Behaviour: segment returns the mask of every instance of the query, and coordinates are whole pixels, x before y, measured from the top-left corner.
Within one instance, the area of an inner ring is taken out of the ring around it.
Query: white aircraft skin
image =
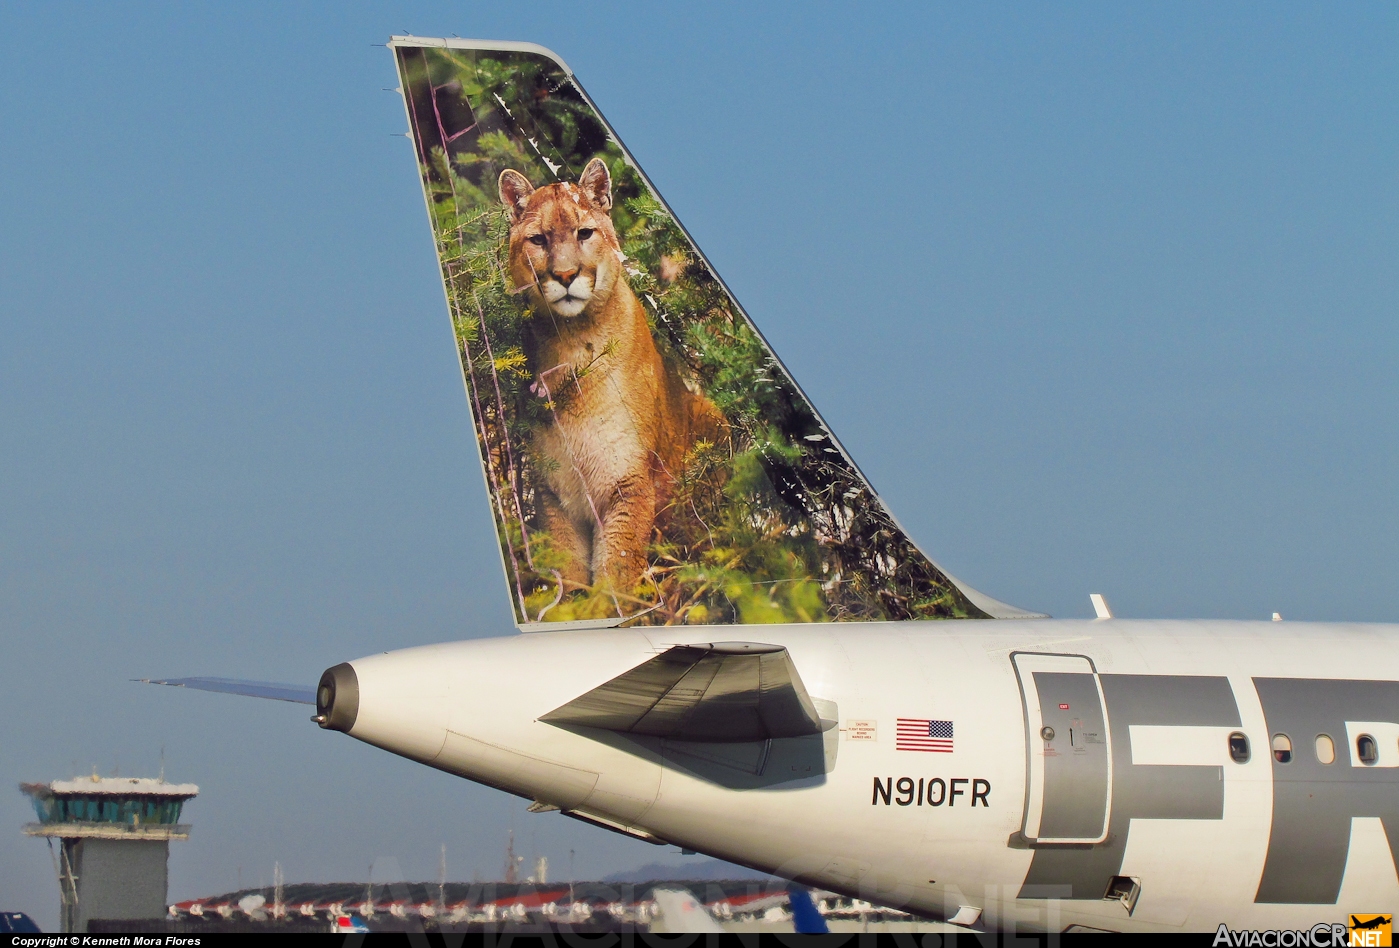
[[[1319,922],[1344,922],[1347,914],[1391,911],[1399,901],[1399,880],[1379,812],[1337,816],[1344,871],[1333,901],[1259,900],[1272,838],[1280,850],[1272,884],[1325,884],[1324,854],[1305,849],[1288,858],[1274,806],[1275,781],[1315,766],[1314,738],[1335,723],[1293,733],[1294,763],[1274,764],[1262,679],[1301,679],[1343,696],[1357,678],[1392,695],[1399,679],[1399,625],[1105,619],[701,627],[532,633],[399,650],[353,661],[360,701],[350,736],[440,769],[636,833],[835,891],[943,918],[972,905],[987,928],[1058,931],[1073,925],[1112,930],[1309,929]],[[695,758],[704,748],[542,723],[539,717],[675,645],[740,639],[784,646],[823,716],[838,723],[798,752],[773,741],[761,776]],[[1113,753],[1113,807],[1142,810],[1204,792],[1219,812],[1202,818],[1129,818],[1101,845],[1033,848],[1013,841],[1031,815],[1028,761],[1045,750],[1022,694],[1013,654],[1029,668],[1045,654],[1089,658],[1106,692]],[[1337,799],[1377,777],[1392,821],[1399,806],[1399,704],[1387,713],[1349,721],[1333,737],[1335,760],[1324,770]],[[1037,854],[1057,849],[1048,859],[1099,859],[1116,843],[1121,866],[1105,874],[1135,878],[1141,890],[1133,910],[1099,892],[1070,892],[1050,868],[1037,877],[1052,888],[1026,893]],[[1237,710],[1237,724],[1135,725],[1118,713],[1126,696],[1174,703],[1172,714],[1208,714],[1190,684],[1185,675]],[[896,717],[955,721],[955,748],[950,754],[895,750]],[[928,801],[903,804],[898,778],[926,779]],[[1135,790],[1160,798],[1145,808],[1127,792],[1132,767],[1154,766]],[[1253,752],[1245,764],[1230,759],[1229,736],[1246,734]],[[1359,733],[1374,737],[1379,758],[1369,765],[1355,759]],[[874,740],[853,739],[851,721],[874,722]],[[1305,715],[1318,699],[1303,694],[1290,710]],[[1331,814],[1335,802],[1299,822],[1310,825]],[[931,805],[935,777],[943,781],[941,805]]]

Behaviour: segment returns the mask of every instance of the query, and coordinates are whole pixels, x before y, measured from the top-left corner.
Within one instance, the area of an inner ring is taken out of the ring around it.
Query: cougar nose
[[[568,287],[579,272],[578,267],[570,270],[564,271],[554,270],[553,274],[557,281],[565,287]]]

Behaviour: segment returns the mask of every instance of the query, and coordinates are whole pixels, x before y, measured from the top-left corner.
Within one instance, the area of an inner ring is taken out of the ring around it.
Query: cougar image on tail
[[[646,566],[646,552],[658,512],[691,447],[700,439],[716,443],[727,440],[727,425],[717,408],[705,397],[692,391],[656,348],[643,308],[627,281],[620,244],[611,219],[611,175],[604,161],[593,157],[576,183],[558,183],[535,188],[521,172],[507,169],[498,177],[499,196],[510,212],[509,273],[517,291],[524,292],[532,311],[524,348],[537,394],[555,401],[554,419],[534,434],[531,449],[544,477],[539,500],[541,524],[570,559],[562,575],[571,585],[584,586],[605,582],[622,591],[634,587]]]

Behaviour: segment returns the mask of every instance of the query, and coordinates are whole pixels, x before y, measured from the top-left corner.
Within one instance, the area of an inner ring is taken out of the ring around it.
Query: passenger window
[[[1281,733],[1273,735],[1272,742],[1272,749],[1273,755],[1276,761],[1283,764],[1289,763],[1292,759],[1292,744],[1289,737]]]
[[[1378,761],[1379,756],[1378,745],[1374,737],[1368,734],[1362,734],[1357,739],[1356,744],[1358,757],[1362,764],[1373,767]]]
[[[1230,755],[1234,762],[1241,764],[1247,763],[1251,757],[1248,738],[1242,732],[1234,732],[1229,735],[1228,742]]]
[[[1334,743],[1331,737],[1322,733],[1315,738],[1315,749],[1316,759],[1323,764],[1330,764],[1334,762],[1335,758],[1335,750]]]

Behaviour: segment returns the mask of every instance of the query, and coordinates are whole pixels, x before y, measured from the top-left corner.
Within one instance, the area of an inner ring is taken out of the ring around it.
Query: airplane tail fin
[[[849,620],[1040,617],[979,593],[951,577],[918,549],[891,514],[560,59],[544,48],[527,44],[394,37],[392,43],[516,620],[523,630],[632,624],[739,624]]]
[[[796,883],[788,885],[789,902],[793,918],[795,932],[799,934],[829,934],[829,927],[814,902],[810,890]]]
[[[675,888],[657,888],[650,895],[656,904],[657,912],[649,931],[657,933],[721,933],[725,931],[689,890]]]

